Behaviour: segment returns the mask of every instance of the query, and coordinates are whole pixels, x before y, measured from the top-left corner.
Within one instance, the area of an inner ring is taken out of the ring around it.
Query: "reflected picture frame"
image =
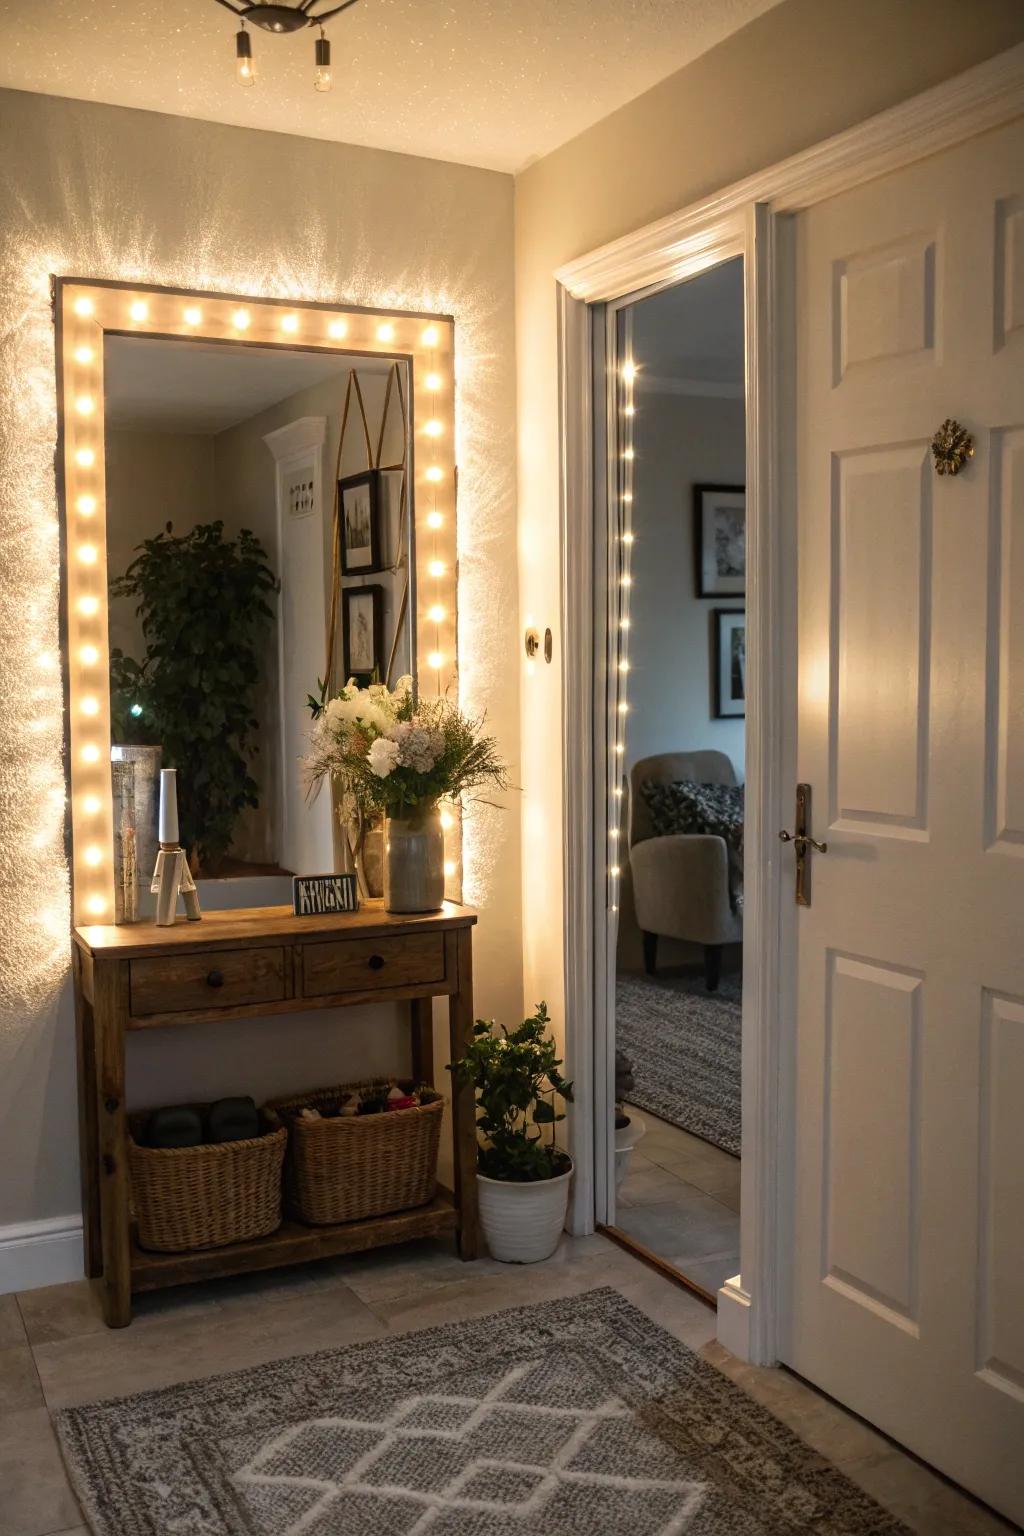
[[[354,576],[373,574],[384,570],[381,533],[381,470],[370,469],[340,479],[338,483],[341,544],[341,566],[343,575]]]
[[[746,569],[745,522],[745,486],[701,483],[693,486],[697,597],[745,597]]]
[[[342,595],[343,661],[345,681],[354,680],[361,688],[383,678],[386,666],[383,650],[383,623],[384,589],[379,583],[345,588]]]
[[[712,671],[714,687],[714,718],[745,718],[746,614],[743,608],[713,609]]]

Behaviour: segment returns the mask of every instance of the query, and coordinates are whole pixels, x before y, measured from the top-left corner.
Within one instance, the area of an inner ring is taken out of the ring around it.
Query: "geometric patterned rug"
[[[741,1149],[740,1059],[741,1055],[741,978],[723,975],[718,992],[709,995],[702,976],[651,978],[634,974],[619,974],[616,987],[616,1044],[632,1061],[636,1087],[629,1094],[631,1102],[739,1157]]]
[[[905,1529],[723,1375],[608,1287],[577,1296],[427,1330],[320,1353],[60,1413],[56,1425],[75,1490],[96,1536],[470,1536],[681,1536],[768,1536],[809,1531],[837,1536],[901,1536]]]

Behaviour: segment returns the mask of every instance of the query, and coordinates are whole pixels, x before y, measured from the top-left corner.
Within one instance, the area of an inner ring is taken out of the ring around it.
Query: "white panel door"
[[[797,222],[799,615],[800,657],[798,778],[812,784],[813,835],[828,842],[827,855],[812,854],[812,906],[798,911],[794,1252],[786,1363],[1009,1515],[1024,1521],[1024,124],[1018,123],[800,214]],[[975,435],[976,455],[959,476],[937,476],[928,445],[944,418],[955,417]]]

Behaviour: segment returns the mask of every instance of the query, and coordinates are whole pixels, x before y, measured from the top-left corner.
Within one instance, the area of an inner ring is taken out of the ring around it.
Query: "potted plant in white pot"
[[[512,1030],[478,1019],[473,1040],[465,1056],[451,1068],[458,1082],[471,1082],[477,1094],[479,1144],[477,1177],[481,1225],[492,1256],[502,1262],[531,1263],[549,1258],[555,1251],[565,1222],[572,1169],[571,1158],[557,1145],[555,1126],[565,1118],[558,1106],[559,1100],[572,1102],[572,1085],[562,1077],[545,1003],[539,1004],[534,1015]]]
[[[646,1132],[646,1126],[641,1116],[634,1111],[628,1114],[624,1106],[635,1086],[632,1062],[619,1048],[615,1051],[615,1094],[614,1115],[615,1137],[615,1180],[617,1189],[622,1183],[627,1173],[632,1152]]]

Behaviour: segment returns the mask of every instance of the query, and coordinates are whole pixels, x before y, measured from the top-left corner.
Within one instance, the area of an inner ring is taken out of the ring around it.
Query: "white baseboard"
[[[0,1294],[33,1289],[79,1279],[83,1276],[83,1230],[81,1216],[68,1215],[0,1227]]]
[[[738,1275],[727,1280],[717,1293],[717,1341],[733,1355],[744,1361],[750,1360],[750,1330],[751,1298],[742,1288],[741,1277]]]

